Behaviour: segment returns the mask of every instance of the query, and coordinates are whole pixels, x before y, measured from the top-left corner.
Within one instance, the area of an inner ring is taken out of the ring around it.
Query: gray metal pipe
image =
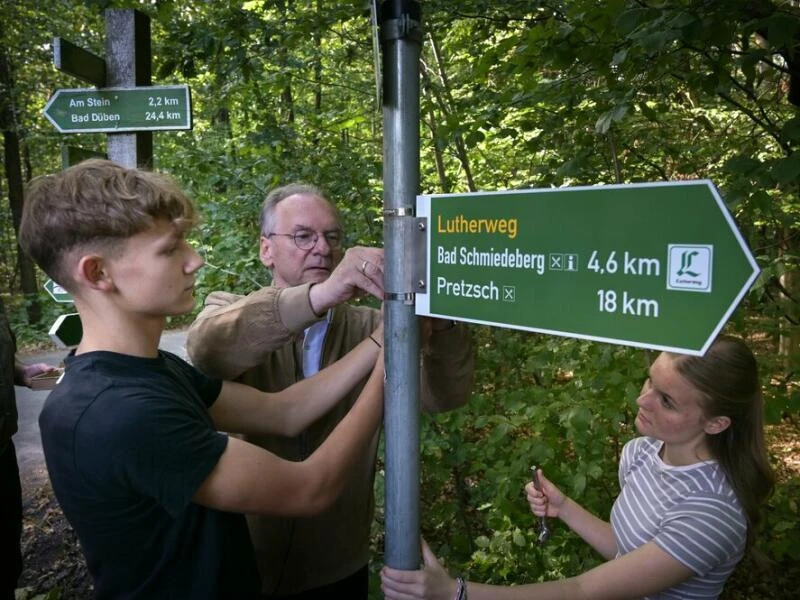
[[[419,474],[420,470],[419,397],[419,329],[414,308],[415,203],[419,185],[419,65],[421,39],[420,2],[396,0],[382,2],[380,9],[380,23],[383,58],[384,187],[385,301],[384,305],[386,357],[385,410],[385,507],[386,517],[385,562],[391,567],[411,570],[420,566],[419,527]]]

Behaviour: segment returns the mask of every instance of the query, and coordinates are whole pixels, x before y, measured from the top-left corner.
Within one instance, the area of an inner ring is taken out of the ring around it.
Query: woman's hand
[[[540,468],[538,474],[542,489],[542,492],[538,491],[532,481],[525,486],[528,501],[532,512],[538,517],[558,517],[560,510],[568,498],[551,482],[545,478]]]
[[[456,581],[451,579],[423,538],[421,543],[424,565],[423,569],[411,571],[394,569],[385,565],[381,571],[382,589],[386,600],[452,600],[455,596],[457,586]]]

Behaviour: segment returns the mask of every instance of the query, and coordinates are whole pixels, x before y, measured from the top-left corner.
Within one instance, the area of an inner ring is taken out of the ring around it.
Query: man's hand
[[[17,362],[15,366],[15,382],[19,385],[23,385],[30,388],[32,386],[33,378],[38,375],[58,371],[57,367],[52,366],[45,363],[25,364]]]
[[[347,250],[341,261],[325,281],[312,286],[309,295],[312,310],[318,315],[322,315],[329,309],[364,293],[369,294],[382,301],[384,292],[384,254],[382,248],[362,247],[354,247]]]

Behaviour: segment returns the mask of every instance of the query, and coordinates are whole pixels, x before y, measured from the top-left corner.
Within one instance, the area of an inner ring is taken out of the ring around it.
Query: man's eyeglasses
[[[274,236],[279,236],[292,238],[296,246],[302,250],[310,250],[315,246],[320,236],[317,232],[309,230],[298,230],[298,232],[287,234],[271,232],[267,234],[267,238]],[[338,230],[324,232],[322,235],[325,239],[328,245],[333,249],[340,249],[342,242],[342,233]]]

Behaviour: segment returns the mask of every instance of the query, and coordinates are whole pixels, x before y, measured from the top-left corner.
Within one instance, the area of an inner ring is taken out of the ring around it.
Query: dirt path
[[[59,590],[60,595],[52,596],[53,600],[89,600],[92,595],[91,580],[75,534],[63,514],[54,497],[46,474],[34,473],[22,479],[23,497],[23,531],[22,536],[23,570],[18,586],[24,590],[21,600]]]

